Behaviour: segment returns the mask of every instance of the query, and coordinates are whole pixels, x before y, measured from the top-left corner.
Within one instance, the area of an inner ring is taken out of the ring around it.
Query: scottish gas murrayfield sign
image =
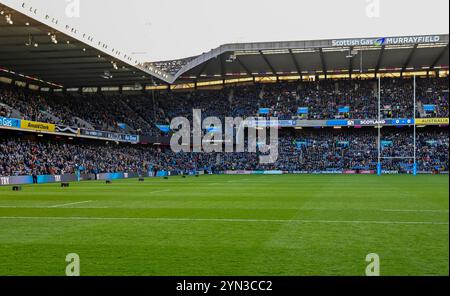
[[[433,36],[420,36],[398,37],[372,38],[352,39],[348,39],[332,40],[332,46],[372,46],[395,45],[415,44],[426,43],[435,43],[439,42],[442,38],[438,35]]]

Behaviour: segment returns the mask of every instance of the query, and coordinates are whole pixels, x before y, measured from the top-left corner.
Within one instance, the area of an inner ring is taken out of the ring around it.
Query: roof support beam
[[[239,57],[240,56],[236,56],[236,60],[237,62],[244,70],[247,74],[248,76],[252,76],[252,72],[249,69]]]
[[[352,52],[354,48],[353,45],[351,48],[350,46],[349,52],[349,56],[352,56],[349,59],[349,64],[348,69],[349,67],[349,79],[353,78],[352,77],[353,72],[353,68],[354,54],[353,56]]]
[[[418,44],[415,44],[413,48],[409,54],[404,64],[403,65],[401,72],[401,76],[403,76],[403,74],[405,71],[407,67],[411,61],[415,53],[418,46]]]
[[[446,45],[437,57],[433,62],[430,67],[430,70],[434,70],[438,63],[444,55],[447,50],[448,50],[449,46],[449,44]]]
[[[260,55],[261,55],[265,62],[268,66],[274,76],[278,76],[277,75],[276,71],[268,59],[264,54],[262,50],[259,50]]]
[[[384,55],[385,48],[384,44],[381,48],[378,59],[377,64],[375,70],[375,75],[376,77],[378,73],[382,63]]]
[[[324,54],[322,48],[320,48],[319,51],[320,58],[321,60],[322,70],[325,76],[325,80],[327,77],[327,70]]]
[[[219,59],[220,71],[221,76],[222,80],[225,80],[226,76],[225,64],[224,63],[223,58],[223,54],[217,57]]]
[[[201,67],[200,70],[196,76],[197,76],[197,79],[202,76],[209,64],[211,60],[206,61]]]
[[[292,50],[293,49],[289,49],[289,53],[295,67],[300,77],[300,80],[303,80],[301,68],[299,65],[299,64]]]

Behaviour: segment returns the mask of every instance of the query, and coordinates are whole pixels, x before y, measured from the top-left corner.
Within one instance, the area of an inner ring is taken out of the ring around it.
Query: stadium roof
[[[25,6],[24,11],[19,12],[0,3],[0,76],[5,76],[16,79],[18,75],[20,79],[32,84],[54,87],[96,86],[146,84],[150,84],[155,80],[164,79],[165,75],[159,71],[151,71],[140,66],[139,62],[117,48],[113,48],[104,42],[98,41],[87,32],[81,32],[74,28],[66,25],[42,11]]]
[[[226,79],[241,77],[261,76],[268,75],[274,76],[291,75],[319,75],[360,73],[405,72],[422,70],[433,71],[443,69],[448,71],[449,61],[449,35],[436,35],[434,36],[416,36],[327,40],[259,43],[233,44],[224,45],[200,56],[186,61],[179,61],[180,68],[172,72],[178,81],[203,80],[220,77]]]
[[[449,35],[413,36],[374,38],[255,43],[227,44],[198,56],[179,60],[145,63],[124,52],[90,35],[65,24],[43,11],[27,7],[24,1],[23,11],[16,11],[0,3],[0,76],[7,76],[16,79],[17,75],[31,84],[54,87],[120,86],[138,84],[142,85],[183,83],[261,76],[301,76],[364,73],[371,73],[448,70],[449,62]],[[11,21],[7,23],[10,15]]]

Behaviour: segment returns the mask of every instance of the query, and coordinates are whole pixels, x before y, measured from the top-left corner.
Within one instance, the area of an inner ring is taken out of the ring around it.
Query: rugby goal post
[[[378,137],[377,141],[378,151],[377,173],[380,177],[383,173],[382,166],[382,160],[405,159],[409,160],[413,159],[413,165],[412,172],[415,177],[417,174],[417,135],[416,116],[417,108],[416,101],[417,97],[417,93],[416,74],[413,77],[413,137],[413,156],[397,157],[388,157],[390,156],[384,157],[382,155],[382,150],[381,131],[382,127],[381,104],[381,78],[382,77],[378,76],[378,124],[377,122]]]

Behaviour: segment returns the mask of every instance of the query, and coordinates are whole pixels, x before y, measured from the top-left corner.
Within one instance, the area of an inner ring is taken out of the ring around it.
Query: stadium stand
[[[378,152],[376,123],[378,118],[378,77],[381,84],[381,120],[404,121],[402,129],[386,123],[382,130],[383,157],[411,157],[413,144],[412,118],[424,119],[426,127],[418,129],[416,151],[419,171],[448,171],[448,136],[440,124],[449,125],[448,35],[413,36],[251,43],[226,44],[199,55],[175,60],[154,62],[142,61],[117,47],[111,52],[106,41],[84,34],[67,24],[43,24],[50,16],[41,12],[31,16],[24,3],[19,11],[0,4],[1,10],[17,24],[27,24],[22,30],[7,23],[0,26],[11,29],[0,31],[1,58],[0,77],[0,116],[2,120],[0,135],[0,176],[6,176],[78,173],[82,172],[97,173],[128,172],[143,175],[160,170],[185,172],[204,170],[218,172],[233,170],[280,170],[290,172],[303,172],[357,170],[376,170]],[[173,118],[180,116],[192,120],[192,109],[202,109],[202,117],[257,117],[264,119],[271,117],[296,122],[280,130],[279,155],[277,162],[271,165],[259,165],[257,153],[173,153],[168,146],[171,131],[168,126]],[[407,172],[411,170],[411,159],[385,159],[383,169]],[[414,111],[413,77],[417,77],[416,90],[416,115]],[[313,123],[303,128],[304,122],[323,121],[318,129]],[[361,126],[354,123],[363,119],[372,122]],[[327,125],[326,121],[334,121],[339,123]],[[430,127],[425,119],[433,120]]]
[[[69,125],[73,127],[79,127],[118,132],[124,131],[124,127],[119,127],[119,123],[125,124],[127,130],[152,135],[160,134],[154,125],[168,122],[178,116],[192,118],[192,109],[201,109],[204,116],[216,116],[222,118],[227,116],[244,117],[261,116],[258,112],[259,108],[270,108],[270,113],[264,116],[275,116],[281,119],[339,119],[343,118],[358,119],[373,119],[378,117],[376,80],[323,80],[316,82],[267,84],[243,87],[227,88],[215,91],[173,92],[158,92],[154,99],[150,94],[126,95],[116,94],[112,95],[98,94],[84,95],[78,94],[54,95],[48,94],[44,95],[22,90],[17,87],[1,87],[0,92],[0,103],[4,104],[2,113],[7,113],[6,105],[18,111],[24,119]],[[418,107],[417,117],[448,117],[448,77],[444,78],[418,79]],[[383,79],[382,98],[383,118],[413,118],[412,84],[410,79]],[[297,115],[298,107],[309,107],[309,113],[302,116]],[[434,105],[434,110],[428,113],[423,110],[424,105]],[[349,112],[339,113],[339,108],[345,106],[350,107]]]
[[[376,131],[372,129],[324,130],[307,130],[286,132],[282,134],[279,144],[279,157],[276,163],[269,165],[260,165],[257,153],[173,153],[169,147],[146,145],[139,146],[133,145],[104,144],[96,142],[82,143],[37,139],[0,137],[0,176],[9,176],[28,175],[34,173],[40,175],[74,173],[78,171],[97,174],[119,172],[137,173],[144,176],[155,170],[186,172],[193,170],[204,170],[214,172],[221,172],[231,170],[280,170],[290,172],[309,172],[353,170],[375,170],[377,159],[377,138]],[[442,128],[426,128],[418,132],[417,152],[419,171],[448,171],[448,153],[449,143],[447,130]],[[406,128],[386,128],[383,134],[383,141],[388,143],[383,149],[383,156],[405,157],[413,154],[413,140],[411,132]],[[404,172],[411,171],[411,160],[390,160],[383,164],[384,169]]]

